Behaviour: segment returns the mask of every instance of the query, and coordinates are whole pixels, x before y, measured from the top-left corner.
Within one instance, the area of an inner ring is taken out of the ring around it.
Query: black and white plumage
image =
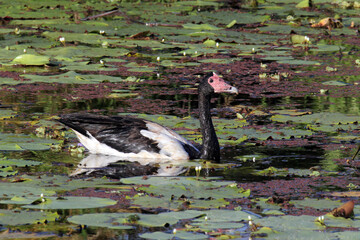
[[[130,158],[146,158],[162,160],[183,160],[199,158],[213,160],[220,160],[220,149],[216,134],[212,123],[210,111],[211,94],[224,92],[231,93],[238,93],[237,89],[228,84],[221,78],[214,73],[206,77],[200,83],[198,88],[199,100],[199,111],[201,131],[203,136],[203,144],[201,150],[199,150],[187,140],[172,130],[168,128],[147,120],[126,116],[103,116],[92,114],[82,114],[78,113],[72,114],[62,115],[59,120],[63,124],[73,129],[79,140],[91,153],[98,154],[114,155],[123,159]]]

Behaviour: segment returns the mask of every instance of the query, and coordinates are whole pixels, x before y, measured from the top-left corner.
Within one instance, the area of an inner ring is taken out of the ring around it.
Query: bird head
[[[201,84],[206,90],[209,93],[233,93],[238,94],[238,90],[237,88],[232,86],[219,76],[215,73],[213,72],[205,77]]]

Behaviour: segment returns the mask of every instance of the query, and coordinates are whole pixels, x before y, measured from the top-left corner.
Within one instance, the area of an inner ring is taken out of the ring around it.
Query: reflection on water
[[[41,90],[30,92],[31,84],[29,88],[20,90],[15,94],[4,89],[0,90],[1,110],[13,110],[17,117],[8,121],[1,121],[0,132],[23,133],[30,134],[34,132],[34,127],[28,124],[31,121],[40,119],[48,115],[56,115],[70,111],[81,111],[85,110],[101,111],[101,114],[116,114],[123,111],[164,113],[173,114],[182,117],[190,115],[196,117],[197,99],[195,94],[174,94],[163,91],[162,95],[156,94],[147,94],[147,98],[129,99],[113,99],[104,97],[74,98],[70,100],[66,96],[76,96],[78,91],[87,91],[90,87],[76,85],[48,86]],[[250,98],[246,95],[232,100],[230,105],[245,104],[253,109],[296,109],[317,112],[336,112],[359,115],[360,109],[360,99],[356,97],[333,97],[326,95],[319,96],[309,95],[302,97],[276,97]],[[83,159],[72,176],[83,174],[102,176],[101,174],[115,178],[139,175],[150,175],[175,176],[185,171],[187,167],[168,164],[150,164],[149,159],[136,159],[132,162],[126,162],[130,159],[121,159],[109,156],[90,155]],[[265,159],[272,167],[307,168],[317,164],[319,160],[326,158],[323,150],[311,151],[307,148],[301,150],[286,147],[282,149],[269,147],[264,149],[260,146],[244,145],[240,144],[236,146],[226,147],[222,149],[222,163],[239,163],[238,156],[253,154],[266,155],[271,157]],[[241,162],[243,168],[232,168],[230,172],[215,170],[217,175],[223,175],[228,179],[238,180],[242,177],[248,181],[254,169],[262,169],[267,167],[265,163],[259,164],[261,158],[255,163],[250,162],[245,163]],[[297,155],[308,155],[310,156],[300,160],[295,157],[291,158],[284,162],[284,157],[290,154]],[[224,107],[224,98],[220,95],[218,100],[213,103],[220,107]],[[47,161],[38,156],[43,153],[37,153],[33,160]],[[146,86],[150,92],[156,92],[152,85]],[[150,105],[151,99],[157,99],[156,104]],[[213,112],[221,116],[221,110]],[[265,126],[268,122],[260,123]],[[64,162],[63,158],[57,162]],[[70,136],[70,142],[74,140]],[[248,167],[249,171],[244,170]],[[290,153],[282,151],[290,151]]]
[[[181,117],[190,113],[197,108],[197,96],[193,94],[173,94],[169,88],[169,93],[166,92],[166,88],[164,88],[162,95],[156,94],[149,94],[143,99],[113,99],[102,96],[94,96],[94,98],[71,98],[64,102],[64,98],[79,95],[78,91],[90,91],[83,86],[68,85],[53,87],[50,89],[36,91],[32,92],[21,90],[15,94],[10,91],[0,90],[0,100],[3,108],[8,106],[13,110],[25,113],[59,114],[65,109],[75,109],[78,111],[94,109],[101,109],[112,114],[120,112],[155,112],[159,113],[158,110],[159,105],[168,107],[166,114],[174,114]],[[247,95],[243,98],[240,96],[233,100],[231,105],[242,104],[255,108],[264,109],[293,109],[293,108],[315,112],[337,112],[358,115],[360,114],[360,98],[349,95],[332,97],[327,95],[317,96],[308,94],[303,97],[284,96],[256,98],[252,98]],[[217,107],[223,107],[225,99],[221,96]],[[157,100],[153,107],[150,103],[144,104],[145,100]],[[148,88],[148,92],[156,92],[156,89]],[[30,84],[28,89],[33,88]],[[122,89],[122,86],[117,87]]]
[[[116,156],[112,156],[97,154],[90,154],[81,160],[77,167],[69,176],[74,176],[82,174],[90,175],[90,174],[94,175],[107,176],[114,178],[121,178],[125,177],[145,175],[166,176],[176,176],[186,171],[186,168],[180,165],[186,163],[186,160],[180,162],[174,163],[158,163],[154,164],[153,159],[135,159],[137,158],[129,159],[122,159]]]

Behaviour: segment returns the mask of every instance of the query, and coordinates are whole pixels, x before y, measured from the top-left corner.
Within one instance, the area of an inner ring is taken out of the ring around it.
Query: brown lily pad
[[[331,214],[335,217],[340,217],[349,218],[354,215],[354,211],[353,213],[355,203],[354,202],[353,200],[347,202],[341,206],[331,211]]]

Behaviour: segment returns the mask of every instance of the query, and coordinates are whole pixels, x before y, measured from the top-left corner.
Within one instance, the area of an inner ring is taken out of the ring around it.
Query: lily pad
[[[1,183],[0,186],[1,194],[2,198],[6,198],[16,196],[32,196],[34,195],[39,196],[42,194],[49,196],[56,194],[57,193],[53,190],[47,190],[44,188],[35,187],[29,186],[22,186],[18,184]]]
[[[213,210],[203,211],[206,215],[203,217],[195,219],[191,225],[208,231],[216,229],[236,229],[244,227],[244,221],[248,221],[249,217],[254,220],[258,219],[258,217],[243,211],[238,211],[220,210]]]
[[[116,56],[123,56],[129,53],[129,50],[122,48],[103,48],[101,47],[95,48],[84,46],[71,47],[69,46],[70,47],[55,48],[49,49],[44,51],[44,54],[48,55],[60,61],[73,61],[78,60],[87,59],[91,57]]]
[[[312,124],[318,123],[323,124],[350,124],[358,121],[358,116],[353,116],[340,113],[333,113],[326,112],[322,113],[315,113],[308,115],[297,116],[279,115],[275,115],[270,118],[274,121],[283,122],[292,121],[297,123]]]
[[[358,228],[360,222],[359,220],[355,220],[340,218],[336,218],[326,215],[324,219],[324,225],[317,222],[317,218],[313,216],[291,216],[287,215],[285,216],[269,217],[256,220],[254,224],[259,224],[273,229],[275,233],[271,236],[278,238],[284,237],[288,239],[290,235],[296,239],[306,239],[313,238],[314,236],[318,239],[331,238],[335,238],[334,234],[321,231],[328,227],[338,227],[349,228],[353,227]],[[317,232],[322,233],[318,235],[320,236],[312,235]]]
[[[101,227],[106,227],[112,229],[131,229],[134,227],[130,225],[126,225],[128,224],[128,217],[133,216],[137,216],[137,214],[127,213],[94,213],[96,214],[91,214],[77,215],[69,217],[67,220],[72,223],[90,226]]]
[[[311,207],[317,209],[326,209],[330,211],[331,210],[340,206],[342,202],[338,201],[333,201],[329,199],[315,199],[307,198],[303,200],[295,200],[290,202],[296,205],[295,206],[299,208],[302,207]]]
[[[16,114],[16,112],[12,110],[8,109],[0,109],[0,119],[5,120],[3,119],[8,119],[14,117]]]
[[[50,60],[48,56],[44,56],[31,54],[24,54],[16,57],[11,63],[14,64],[26,65],[35,66],[41,66],[50,63]]]
[[[132,228],[131,224],[138,224],[142,226],[151,227],[158,227],[168,225],[172,225],[176,224],[179,220],[184,219],[191,219],[202,215],[203,213],[199,211],[195,211],[189,210],[190,211],[178,212],[167,213],[161,214],[151,214],[129,213],[104,213],[88,214],[73,216],[67,219],[68,221],[73,223],[91,226],[106,227],[116,229],[128,229]]]
[[[172,210],[176,210],[180,208],[181,206],[185,201],[179,201],[177,200],[173,201],[169,198],[159,197],[151,197],[147,195],[141,196],[143,195],[137,195],[131,198],[132,208],[136,208],[155,209],[159,209],[159,208]]]
[[[21,167],[30,166],[34,166],[42,164],[41,162],[28,160],[18,159],[1,159],[0,162],[0,166],[14,166]]]
[[[156,232],[149,233],[145,233],[140,235],[141,238],[150,239],[165,239],[172,239],[175,237],[179,239],[208,239],[208,235],[203,234],[199,233],[194,233],[186,231],[176,231],[176,234],[172,233]]]
[[[215,26],[213,26],[209,24],[195,24],[187,23],[189,24],[185,24],[182,26],[186,29],[199,30],[218,30],[221,29]]]
[[[49,139],[44,139],[22,134],[14,134],[0,133],[0,150],[5,151],[22,151],[29,150],[34,151],[45,150],[49,150],[52,144],[57,144],[60,142],[55,140]]]
[[[55,83],[64,83],[73,84],[71,83],[80,84],[100,83],[103,82],[120,82],[123,80],[119,77],[115,77],[103,75],[85,75],[79,74],[73,71],[69,71],[69,72],[63,74],[57,75],[45,76],[33,75],[25,74],[21,76],[27,79],[31,80],[26,82],[31,83],[40,82]]]
[[[88,62],[66,62],[66,66],[62,67],[61,69],[73,71],[95,71],[93,70],[102,71],[113,71],[117,70],[117,68],[109,67],[105,67],[104,65],[100,64],[88,64]]]
[[[71,190],[89,187],[96,187],[101,186],[104,184],[109,183],[109,181],[105,179],[93,179],[89,180],[83,179],[73,179],[69,182],[70,178],[66,176],[55,175],[53,176],[48,176],[44,175],[40,177],[23,175],[14,181],[10,182],[0,182],[0,192],[2,196],[8,198],[8,197],[21,196],[25,197],[32,196],[39,196],[42,194],[46,197],[54,195],[58,191]],[[10,181],[13,179],[8,179]]]
[[[215,208],[228,206],[229,202],[225,198],[237,198],[248,197],[251,191],[238,188],[233,182],[221,181],[212,181],[211,179],[203,180],[195,178],[175,177],[150,177],[145,180],[139,177],[133,177],[131,178],[124,178],[120,180],[125,184],[134,183],[144,185],[149,185],[149,187],[143,186],[138,187],[137,189],[148,193],[157,197],[143,196],[136,195],[132,199],[132,203],[143,208],[159,208],[176,209],[185,203],[191,208]]]
[[[56,212],[52,213],[53,212],[41,212],[37,211],[21,210],[12,210],[0,209],[0,224],[6,226],[12,226],[30,224],[35,224],[48,222],[55,221],[59,216]]]
[[[36,204],[32,203],[33,204],[23,205],[22,208],[39,209],[45,210],[46,209],[78,209],[97,208],[114,205],[114,204],[118,203],[115,201],[107,198],[87,197],[62,197],[58,198],[54,197],[46,197],[44,201],[45,202],[40,201]]]
[[[7,177],[17,174],[18,171],[14,171],[12,167],[10,166],[8,167],[6,167],[0,168],[0,177]]]
[[[223,181],[199,180],[201,179],[182,177],[150,177],[146,180],[142,180],[141,177],[135,177],[131,178],[125,178],[121,179],[121,182],[129,184],[129,183],[147,185],[151,185],[151,187],[145,187],[145,186],[138,188],[149,193],[157,195],[163,195],[165,198],[170,199],[172,195],[179,197],[183,195],[188,198],[192,198],[196,199],[203,198],[205,199],[210,197],[217,199],[227,198],[242,197],[248,196],[249,192],[243,189],[237,187],[233,182]]]
[[[350,84],[341,81],[337,81],[331,80],[333,81],[328,81],[321,83],[325,85],[338,86],[346,86]]]

